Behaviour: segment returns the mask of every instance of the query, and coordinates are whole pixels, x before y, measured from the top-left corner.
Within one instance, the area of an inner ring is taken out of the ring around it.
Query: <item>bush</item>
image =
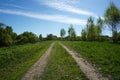
[[[17,36],[17,43],[19,44],[30,43],[34,43],[38,41],[39,41],[39,39],[34,33],[30,32],[25,32]]]

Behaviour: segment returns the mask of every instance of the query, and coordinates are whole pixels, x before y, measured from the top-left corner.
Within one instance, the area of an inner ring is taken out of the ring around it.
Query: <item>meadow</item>
[[[68,54],[65,49],[61,48],[63,47],[61,46],[57,43],[56,43],[53,48],[50,56],[49,59],[47,66],[46,65],[45,70],[44,72],[41,80],[88,80],[80,70],[78,65],[77,64],[71,56],[71,55]]]
[[[78,56],[81,56],[91,63],[92,63],[92,65],[98,69],[100,73],[101,73],[105,76],[106,76],[111,80],[120,80],[120,46],[119,44],[115,44],[108,42],[85,42],[69,41],[64,41],[61,43],[63,43],[71,49],[77,52],[78,52]]]
[[[0,48],[0,80],[20,80],[20,79],[33,64],[43,55],[48,48],[52,42],[41,42],[39,43],[33,44],[17,45],[18,46],[4,47]]]

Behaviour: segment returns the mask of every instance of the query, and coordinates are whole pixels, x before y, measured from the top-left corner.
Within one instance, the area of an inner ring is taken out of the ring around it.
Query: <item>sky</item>
[[[14,33],[15,31],[18,35],[26,31],[32,32],[39,36],[40,33],[44,37],[48,34],[53,34],[59,36],[60,36],[60,29],[63,28],[66,30],[66,34],[68,31],[68,29],[72,23],[73,27],[74,26],[76,33],[79,37],[81,35],[81,31],[86,27],[87,19],[91,16],[93,17],[95,22],[100,16],[103,20],[104,18],[104,13],[110,3],[110,1],[113,1],[118,8],[120,8],[120,0],[0,0],[0,22],[1,22],[7,25],[12,26]],[[105,27],[103,33],[103,34],[111,36],[111,33],[107,27]],[[66,36],[68,35],[67,33]]]

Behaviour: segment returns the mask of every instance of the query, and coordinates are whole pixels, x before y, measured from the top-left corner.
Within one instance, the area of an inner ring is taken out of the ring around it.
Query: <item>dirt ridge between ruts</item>
[[[110,80],[108,78],[104,77],[99,73],[98,72],[89,62],[81,57],[78,57],[76,52],[73,51],[68,48],[60,42],[58,43],[70,54],[77,63],[79,66],[81,70],[86,76],[89,80]]]
[[[42,74],[44,71],[44,69],[48,61],[48,58],[53,47],[54,43],[52,43],[48,49],[40,58],[27,72],[22,78],[21,80],[35,80],[39,78],[41,78],[39,77],[43,75]]]

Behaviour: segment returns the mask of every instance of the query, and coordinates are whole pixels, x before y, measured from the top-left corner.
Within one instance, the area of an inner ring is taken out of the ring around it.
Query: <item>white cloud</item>
[[[64,23],[71,24],[82,25],[86,25],[86,20],[79,19],[70,17],[68,16],[58,15],[54,15],[42,14],[27,12],[20,11],[10,10],[6,10],[0,9],[0,13],[12,14],[17,15],[24,16],[28,17],[42,20],[46,20],[51,21]]]
[[[77,14],[82,15],[88,16],[92,16],[96,18],[98,18],[98,17],[95,13],[85,10],[77,8],[71,5],[75,4],[74,5],[78,3],[78,0],[45,0],[43,1],[42,2],[43,4],[55,9],[63,11],[65,11]],[[39,1],[41,3],[41,0],[36,0]]]
[[[13,4],[1,3],[0,4],[0,5],[4,6],[17,8],[22,9],[27,9],[25,7]]]
[[[25,7],[20,6],[12,4],[6,4],[6,5],[18,8],[23,9],[25,9]]]

